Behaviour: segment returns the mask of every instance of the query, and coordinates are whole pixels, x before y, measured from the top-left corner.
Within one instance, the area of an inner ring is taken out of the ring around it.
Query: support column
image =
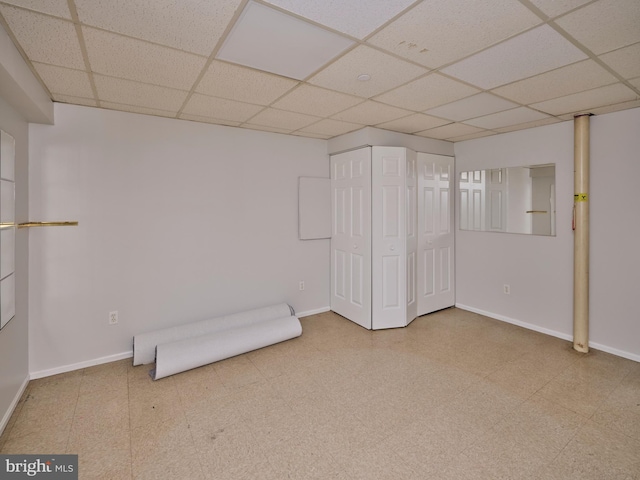
[[[574,117],[574,278],[573,325],[573,346],[576,351],[587,353],[589,348],[589,196],[590,121],[590,113]]]

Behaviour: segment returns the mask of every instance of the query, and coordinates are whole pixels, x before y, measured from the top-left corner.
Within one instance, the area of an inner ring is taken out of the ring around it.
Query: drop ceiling
[[[640,0],[355,0],[343,1],[287,0],[0,0],[0,21],[53,101],[326,139],[368,126],[450,141],[458,141],[568,120],[578,113],[606,113],[640,106]],[[357,78],[364,74],[370,77],[366,82]]]

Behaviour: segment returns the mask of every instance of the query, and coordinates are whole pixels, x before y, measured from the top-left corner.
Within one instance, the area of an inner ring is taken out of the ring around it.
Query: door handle
[[[356,244],[354,244],[353,247],[353,249],[357,250],[358,249],[358,245]]]
[[[393,245],[391,245],[390,248],[391,251],[395,251],[395,246]]]

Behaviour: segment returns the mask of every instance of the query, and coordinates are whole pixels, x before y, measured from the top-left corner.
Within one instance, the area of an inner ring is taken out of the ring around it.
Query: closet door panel
[[[391,147],[373,147],[372,156],[372,329],[394,328],[406,326],[406,304],[407,300],[406,289],[406,214],[407,208],[405,196],[406,182],[406,149]]]
[[[417,253],[418,243],[417,220],[418,211],[417,184],[417,153],[411,150],[406,150],[406,157],[406,203],[405,220],[406,230],[406,284],[405,288],[406,294],[406,323],[407,325],[415,319],[418,315],[417,288],[417,267],[418,257]]]
[[[418,203],[422,209],[418,215],[418,316],[455,305],[454,276],[454,236],[453,232],[454,208],[452,200],[453,158],[446,156],[418,153]],[[461,217],[463,221],[469,221],[468,211],[474,208],[466,204],[461,209]]]
[[[331,310],[366,328],[371,329],[371,172],[371,148],[369,147],[331,156],[332,221],[331,254],[332,267],[331,282]]]

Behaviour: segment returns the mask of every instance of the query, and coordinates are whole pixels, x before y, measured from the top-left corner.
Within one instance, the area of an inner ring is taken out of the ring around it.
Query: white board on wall
[[[299,239],[303,240],[320,239],[327,239],[331,237],[331,213],[330,178],[306,177],[299,177]]]

